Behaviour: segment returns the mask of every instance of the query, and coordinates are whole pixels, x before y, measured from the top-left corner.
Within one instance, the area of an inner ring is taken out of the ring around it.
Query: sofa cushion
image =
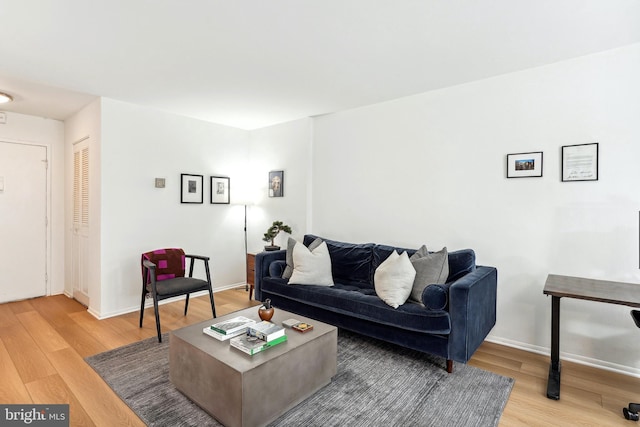
[[[394,250],[390,255],[376,270],[374,276],[374,287],[377,295],[386,303],[395,309],[406,302],[411,293],[416,273],[416,272],[406,252],[404,252],[400,255]]]
[[[332,265],[332,273],[334,281],[355,286],[373,288],[373,278],[371,270],[370,272],[372,261],[372,252],[375,245],[371,243],[359,244],[346,243],[323,238],[321,237],[328,247]],[[308,234],[304,236],[304,244],[309,246],[318,236]]]
[[[315,250],[310,250],[303,244],[299,242],[294,245],[292,253],[293,257],[293,271],[288,284],[313,285],[331,286],[334,284],[331,272],[331,260],[326,243],[322,242]]]
[[[282,277],[284,271],[286,267],[286,262],[283,260],[277,260],[270,263],[268,269],[270,278],[271,277]]]
[[[282,274],[282,277],[288,279],[290,278],[293,272],[294,263],[293,260],[293,249],[297,241],[289,236],[287,244],[286,261],[286,266]],[[322,243],[322,239],[318,238],[311,242],[308,246],[309,250],[312,251],[316,248]]]
[[[444,284],[432,284],[425,287],[422,294],[421,303],[423,305],[428,309],[433,310],[446,310],[448,302],[448,297],[449,289],[448,285]]]
[[[430,253],[424,245],[411,256],[410,260],[416,271],[415,279],[412,288],[410,296],[412,300],[422,304],[423,298],[423,291],[428,285],[435,284],[442,284],[446,283],[449,273],[447,247],[438,252]]]
[[[264,277],[261,290],[267,295],[274,295],[341,314],[369,321],[419,332],[435,334],[449,334],[451,329],[449,313],[443,310],[427,310],[421,305],[413,303],[406,303],[395,309],[386,304],[375,294],[373,289],[363,288],[336,282],[333,287],[317,286],[288,286],[286,279],[271,277]]]

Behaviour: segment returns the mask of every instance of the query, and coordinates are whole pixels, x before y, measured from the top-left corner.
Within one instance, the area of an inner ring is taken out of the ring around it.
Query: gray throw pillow
[[[287,244],[286,261],[286,266],[281,277],[286,279],[290,279],[294,269],[293,254],[293,249],[297,241],[289,236]],[[308,247],[309,251],[313,251],[315,249],[323,242],[321,238],[316,238]]]
[[[445,284],[449,274],[447,247],[444,247],[440,252],[429,253],[424,244],[418,251],[411,256],[410,260],[416,271],[416,275],[414,281],[411,293],[409,298],[423,305],[422,298],[422,294],[426,286],[433,284]]]

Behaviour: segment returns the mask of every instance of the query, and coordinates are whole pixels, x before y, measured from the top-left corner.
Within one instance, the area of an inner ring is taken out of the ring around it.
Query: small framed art
[[[283,171],[270,171],[269,174],[269,197],[283,197],[284,191],[283,193],[283,188],[284,180]]]
[[[211,183],[210,188],[210,196],[211,204],[230,204],[230,178],[228,177],[211,176],[210,179]]]
[[[575,181],[594,181],[598,180],[598,159],[599,143],[597,143],[562,146],[562,182]]]
[[[203,175],[181,174],[181,203],[190,203],[203,204]]]
[[[543,177],[543,152],[529,152],[527,153],[523,153],[507,154],[507,178],[539,177]]]

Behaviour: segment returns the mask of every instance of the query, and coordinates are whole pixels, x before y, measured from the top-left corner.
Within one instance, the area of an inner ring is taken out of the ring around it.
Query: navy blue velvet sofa
[[[355,244],[323,239],[327,244],[331,258],[334,286],[289,285],[288,280],[281,277],[286,265],[286,250],[257,253],[255,260],[255,299],[263,301],[269,297],[275,307],[306,316],[355,332],[444,358],[448,372],[452,372],[454,361],[466,363],[494,326],[496,317],[497,270],[493,267],[475,265],[475,253],[471,248],[448,253],[449,275],[446,284],[427,286],[422,294],[424,306],[414,302],[408,302],[395,309],[383,302],[376,294],[372,280],[376,269],[395,249],[400,253],[407,250],[409,257],[417,250],[370,243]],[[319,236],[305,235],[303,243],[307,246]]]

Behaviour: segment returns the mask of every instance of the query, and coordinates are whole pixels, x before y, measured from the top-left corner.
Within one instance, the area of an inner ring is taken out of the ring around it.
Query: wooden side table
[[[246,261],[247,271],[246,270],[247,278],[247,283],[249,286],[249,299],[251,301],[255,285],[255,253],[247,253],[247,257]]]
[[[562,297],[580,299],[640,308],[640,285],[631,283],[616,282],[558,275],[549,274],[545,283],[543,293],[552,296],[551,325],[551,361],[549,371],[547,389],[547,397],[557,401],[560,397],[561,362],[559,357],[560,349],[560,301]]]

